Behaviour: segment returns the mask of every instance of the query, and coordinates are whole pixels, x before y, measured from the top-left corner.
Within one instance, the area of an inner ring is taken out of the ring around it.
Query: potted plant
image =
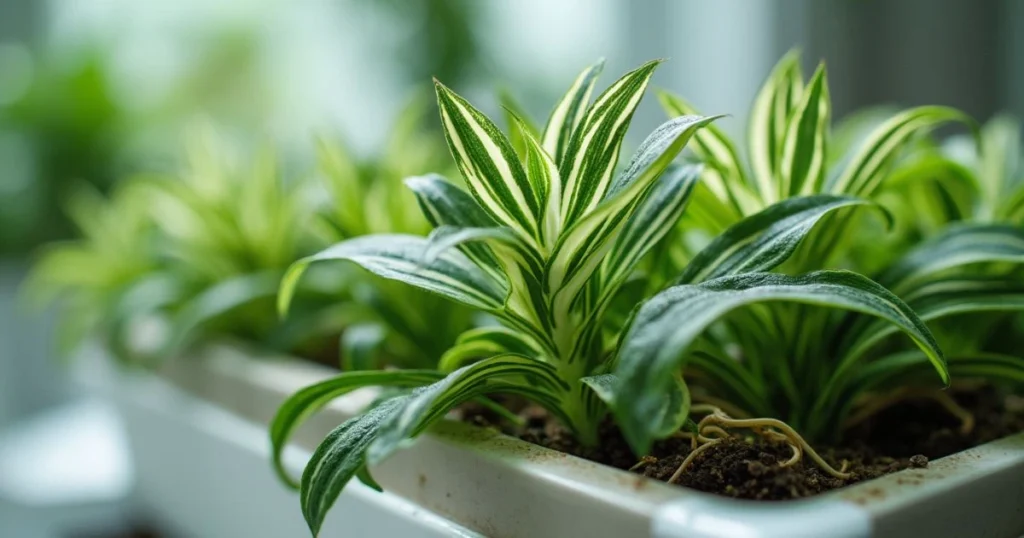
[[[303,272],[316,261],[349,260],[385,277],[409,283],[490,313],[502,323],[468,332],[441,362],[442,373],[428,370],[346,373],[299,391],[282,406],[271,428],[276,468],[283,478],[300,488],[301,509],[315,534],[332,503],[353,476],[372,486],[381,483],[432,508],[500,534],[614,532],[646,528],[666,499],[694,497],[682,490],[669,492],[639,480],[624,493],[622,482],[612,492],[592,490],[623,478],[612,470],[570,462],[550,464],[554,456],[540,448],[448,424],[404,453],[395,452],[463,402],[505,392],[536,402],[567,427],[584,447],[602,441],[600,425],[610,410],[630,447],[643,456],[657,439],[684,438],[693,446],[672,475],[683,473],[701,453],[735,438],[726,430],[741,429],[760,443],[782,445],[792,453],[779,467],[799,465],[804,458],[841,483],[853,478],[844,467],[819,455],[796,430],[771,415],[744,419],[702,406],[700,423],[689,422],[691,394],[681,374],[683,359],[703,353],[704,347],[691,348],[710,325],[736,323],[726,314],[748,304],[751,318],[778,316],[791,327],[803,305],[835,307],[882,323],[883,331],[906,334],[939,380],[949,380],[949,368],[933,336],[913,309],[878,283],[851,271],[818,271],[793,275],[767,272],[785,263],[806,267],[817,260],[806,253],[837,226],[812,231],[824,215],[870,202],[862,198],[883,173],[888,160],[916,131],[962,115],[951,110],[915,110],[880,128],[868,150],[855,154],[838,194],[817,194],[824,183],[824,142],[828,126],[827,87],[822,69],[806,88],[784,61],[757,108],[778,113],[768,124],[767,150],[788,182],[769,200],[738,196],[731,198],[740,217],[693,257],[681,281],[648,301],[630,319],[620,314],[643,302],[647,286],[623,287],[647,253],[666,250],[660,240],[673,231],[695,187],[698,168],[670,166],[692,136],[704,157],[725,139],[707,125],[714,119],[691,115],[674,118],[653,133],[622,172],[614,174],[623,133],[656,64],[647,64],[618,80],[591,105],[589,99],[599,65],[585,70],[556,108],[542,134],[520,121],[521,154],[488,118],[438,82],[438,101],[447,140],[468,187],[468,193],[433,175],[409,180],[435,229],[427,239],[396,235],[345,241],[295,264],[283,280],[279,301],[285,311]],[[420,387],[386,399],[337,427],[320,443],[299,483],[292,480],[278,457],[293,429],[336,397],[363,386]],[[567,492],[572,499],[555,501],[559,515],[542,527],[523,522],[497,503],[477,502],[475,515],[453,496],[491,499],[503,477],[520,487],[517,496],[547,503]],[[827,399],[828,412],[847,412],[856,390]],[[721,360],[712,365],[733,369],[722,376],[742,377],[742,366]],[[819,416],[794,414],[795,418],[812,431]],[[1019,453],[999,463],[1003,469],[1021,465]],[[855,519],[868,525],[876,514],[860,511]],[[751,350],[743,332],[732,345]],[[907,497],[910,503],[926,500],[930,494]]]

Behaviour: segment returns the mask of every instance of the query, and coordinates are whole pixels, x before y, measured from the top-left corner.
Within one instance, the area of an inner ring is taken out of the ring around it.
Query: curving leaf
[[[615,416],[628,442],[637,453],[646,454],[658,432],[648,419],[658,412],[665,399],[672,377],[685,362],[685,353],[709,326],[730,311],[746,305],[782,301],[840,308],[883,318],[898,326],[927,354],[943,381],[948,383],[948,374],[943,356],[926,326],[904,302],[866,277],[846,271],[822,271],[798,276],[758,273],[721,277],[701,284],[677,286],[658,294],[639,309],[619,348],[615,373],[621,380],[615,398]]]
[[[286,313],[299,280],[311,263],[332,260],[344,260],[353,262],[382,277],[403,282],[473,307],[485,310],[495,310],[501,307],[507,293],[503,285],[481,270],[460,252],[450,250],[437,256],[431,263],[424,263],[429,242],[426,238],[396,234],[381,234],[361,237],[341,242],[318,253],[295,262],[288,270],[281,282],[278,300],[279,312]]]
[[[499,224],[483,210],[470,194],[436,173],[408,178],[404,182],[415,194],[421,209],[429,222],[435,228],[446,225],[464,228],[482,228],[495,227]],[[502,280],[504,276],[500,269],[498,262],[490,248],[484,244],[473,242],[458,246],[460,250],[478,266],[497,280]]]
[[[292,487],[300,486],[288,473],[283,464],[282,455],[292,432],[311,416],[341,396],[364,387],[415,387],[429,384],[443,378],[444,374],[431,370],[397,370],[395,371],[368,371],[346,372],[303,389],[290,396],[278,409],[269,427],[270,437],[272,445],[272,458],[274,469],[281,480]]]
[[[1010,225],[964,224],[950,227],[942,233],[918,245],[883,273],[878,280],[898,293],[911,287],[916,283],[929,278],[937,273],[953,268],[971,264],[997,262],[1024,263],[1024,230]]]
[[[354,476],[373,488],[380,489],[365,467],[365,450],[376,438],[382,424],[398,411],[409,396],[397,396],[382,402],[361,414],[343,423],[329,433],[314,452],[303,473],[300,486],[300,502],[303,514],[313,536],[318,536],[324,519],[345,486]]]
[[[691,398],[689,390],[682,376],[677,372],[674,376],[674,390],[670,390],[660,413],[651,421],[657,425],[657,437],[667,437],[678,431],[688,421],[691,404]],[[587,386],[597,398],[601,400],[606,407],[612,408],[614,404],[615,393],[618,380],[614,374],[600,374],[581,378],[580,382]]]
[[[738,189],[746,190],[746,185],[749,181],[735,144],[718,126],[711,124],[694,134],[691,148],[698,159],[717,173],[705,175],[705,183],[709,183],[711,190],[723,200],[729,199],[738,211],[743,212],[744,207],[740,201],[736,199],[732,191]],[[664,91],[659,91],[657,95],[662,107],[670,117],[693,115],[699,115],[698,111],[681,97]]]
[[[361,415],[347,421],[330,433],[314,452],[303,474],[300,490],[300,500],[305,518],[314,535],[318,533],[326,514],[349,481],[355,476],[373,483],[365,467],[381,460],[421,433],[431,424],[444,417],[454,406],[490,393],[522,394],[557,414],[561,412],[561,392],[567,389],[549,364],[516,355],[502,355],[483,360],[456,370],[440,380],[414,390],[411,394],[386,400]]]
[[[976,130],[974,121],[958,110],[946,107],[926,106],[907,110],[893,117],[875,129],[867,138],[848,163],[843,173],[835,178],[827,187],[830,192],[838,194],[847,194],[866,197],[872,195],[884,178],[886,170],[901,151],[914,136],[945,123],[955,121],[962,122]]]
[[[454,345],[443,355],[438,363],[438,370],[445,372],[449,372],[463,366],[466,362],[504,353],[512,353],[528,356],[538,356],[541,352],[538,345],[521,332],[502,326],[486,326],[469,330],[460,335]]]
[[[691,195],[701,173],[701,165],[688,165],[670,169],[659,178],[649,194],[626,223],[600,267],[600,284],[602,291],[596,299],[594,314],[599,316],[605,304],[610,301],[644,256],[676,225],[687,206]]]
[[[866,200],[846,196],[817,195],[785,199],[735,224],[718,236],[692,259],[674,284],[690,284],[727,275],[752,272],[770,271],[788,259],[820,220],[831,212],[845,207],[874,204]]]
[[[421,433],[432,423],[442,418],[454,407],[468,400],[491,393],[514,393],[526,396],[561,417],[563,406],[561,400],[569,390],[569,386],[558,376],[554,365],[529,357],[513,354],[504,354],[487,358],[453,371],[442,380],[414,391],[382,428],[377,438],[367,449],[367,460],[370,465],[377,464]]]
[[[1024,284],[1012,280],[979,276],[959,276],[933,280],[909,290],[902,296],[923,321],[929,322],[956,315],[987,312],[1007,312],[1024,311]],[[863,324],[860,328],[852,328],[849,334],[858,336],[848,353],[852,357],[861,357],[875,345],[898,331],[892,326],[877,322]]]

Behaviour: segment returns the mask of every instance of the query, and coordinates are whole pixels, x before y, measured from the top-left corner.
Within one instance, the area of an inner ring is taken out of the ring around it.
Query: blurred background
[[[668,57],[654,83],[684,95],[705,112],[731,114],[721,124],[728,132],[739,133],[753,95],[778,57],[795,46],[803,50],[806,73],[820,60],[827,60],[835,117],[863,106],[937,104],[956,106],[982,121],[1001,111],[1024,116],[1024,3],[1011,0],[649,0],[642,2],[621,0],[190,0],[137,2],[133,0],[0,0],[0,443],[5,432],[76,395],[53,351],[50,314],[26,311],[18,289],[40,244],[70,238],[76,233],[62,211],[70,194],[84,182],[106,193],[120,179],[135,173],[175,170],[187,125],[208,120],[244,143],[274,145],[285,165],[299,170],[311,158],[313,132],[335,133],[357,152],[371,154],[381,145],[403,104],[418,93],[429,92],[433,75],[491,113],[498,112],[497,89],[515,96],[534,118],[541,118],[579,70],[599,57],[607,58],[604,82],[649,58]],[[13,508],[0,496],[0,536],[51,536],[49,525]],[[649,101],[639,111],[629,145],[662,121],[662,112]]]

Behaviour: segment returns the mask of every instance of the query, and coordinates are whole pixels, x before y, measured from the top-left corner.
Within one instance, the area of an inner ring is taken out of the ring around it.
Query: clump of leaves
[[[682,367],[701,389],[697,397],[723,403],[735,415],[781,419],[813,440],[835,437],[860,409],[872,408],[870,394],[905,386],[909,377],[921,382],[948,384],[951,369],[1003,374],[1010,366],[1003,356],[954,357],[948,365],[923,323],[949,314],[1020,308],[1018,296],[1003,294],[1011,284],[963,276],[956,269],[971,264],[1020,262],[1024,236],[1019,228],[982,226],[956,229],[917,246],[883,271],[871,271],[878,283],[847,273],[820,273],[798,277],[761,273],[725,277],[723,273],[762,271],[766,268],[750,260],[792,258],[778,269],[784,273],[839,266],[862,271],[871,261],[849,255],[879,236],[859,233],[867,216],[852,208],[873,205],[906,150],[933,127],[951,121],[971,123],[961,112],[944,107],[921,107],[903,111],[879,122],[842,158],[828,158],[830,102],[824,65],[804,84],[796,54],[781,60],[754,101],[748,132],[748,160],[742,160],[736,143],[713,127],[699,132],[692,147],[707,165],[703,190],[696,192],[691,224],[715,237],[702,251],[681,240],[670,246],[676,268],[689,261],[673,287],[648,302],[637,312],[624,341],[616,374],[621,378],[620,424],[636,424],[647,440],[653,433],[644,416],[669,390],[663,376]],[[671,116],[694,113],[692,107],[676,95],[662,94],[660,100]],[[901,329],[911,336],[918,349],[906,348],[906,340],[891,338]],[[843,306],[852,312],[820,312],[819,305]],[[831,288],[837,283],[860,289],[858,293]],[[938,391],[931,393],[948,405],[949,399]],[[783,299],[805,304],[778,304]]]
[[[134,179],[119,184],[107,199],[90,184],[80,184],[68,199],[66,212],[82,236],[82,240],[53,243],[45,246],[26,284],[27,297],[36,304],[56,303],[61,312],[58,320],[57,333],[58,349],[67,353],[88,336],[98,336],[106,345],[124,352],[126,325],[130,320],[128,315],[141,297],[130,292],[133,284],[158,270],[153,244],[155,231],[143,191]]]
[[[792,252],[785,242],[771,254],[750,250],[701,286],[712,294],[656,320],[650,314],[660,308],[653,303],[633,322],[632,337],[619,344],[622,329],[605,323],[611,304],[616,303],[640,260],[675,227],[694,191],[700,167],[671,165],[693,135],[703,132],[714,118],[689,115],[671,119],[648,136],[629,163],[616,174],[622,139],[658,62],[651,62],[621,77],[590,104],[590,97],[601,63],[584,70],[556,106],[542,133],[536,133],[513,113],[521,153],[486,116],[442,84],[437,84],[438,105],[449,146],[468,188],[468,193],[436,175],[408,180],[435,231],[426,239],[403,235],[379,235],[345,241],[294,265],[282,283],[280,305],[286,310],[293,289],[308,266],[323,260],[350,260],[381,276],[425,289],[493,315],[501,324],[467,331],[441,361],[442,373],[427,370],[347,373],[299,391],[281,406],[271,426],[275,467],[283,479],[300,488],[303,513],[314,534],[346,483],[354,476],[375,486],[365,466],[381,461],[460,403],[497,393],[514,394],[536,402],[557,417],[585,444],[596,444],[598,426],[611,407],[636,452],[645,454],[652,439],[677,433],[688,417],[690,397],[674,356],[669,360],[657,351],[664,342],[646,341],[634,333],[651,324],[682,339],[705,328],[716,316],[755,297],[830,305],[881,316],[912,336],[940,366],[941,357],[925,327],[901,301],[862,276],[841,271],[798,276],[733,274],[772,268]],[[315,452],[298,484],[281,466],[280,455],[292,430],[303,420],[338,396],[366,385],[418,388],[387,400],[333,430]],[[749,225],[760,229],[780,219],[762,217]],[[644,359],[653,355],[663,360],[648,369]],[[614,370],[627,374],[621,380],[609,374]]]
[[[469,313],[429,295],[359,273],[320,272],[307,279],[298,293],[295,316],[283,323],[277,315],[275,299],[279,282],[290,264],[341,237],[355,237],[372,231],[393,230],[425,235],[427,224],[418,214],[416,198],[406,193],[400,177],[435,159],[429,145],[413,143],[423,136],[422,115],[411,110],[403,115],[386,156],[355,165],[340,144],[321,142],[320,174],[334,202],[316,210],[312,182],[285,180],[269,148],[244,159],[208,126],[190,132],[186,165],[180,173],[139,176],[109,203],[89,192],[72,197],[72,213],[83,229],[84,239],[51,248],[39,264],[32,287],[41,300],[66,299],[61,318],[68,327],[67,349],[106,326],[104,342],[123,361],[152,362],[172,356],[191,343],[226,337],[261,343],[263,347],[328,360],[336,358],[335,339],[342,333],[341,345],[347,368],[368,368],[386,364],[435,366],[437,358],[469,324]],[[343,202],[366,210],[358,220],[335,221],[333,208]],[[395,148],[405,144],[419,149],[400,158]],[[426,311],[405,312],[399,305],[420,304]],[[430,315],[441,316],[441,322],[430,322]]]

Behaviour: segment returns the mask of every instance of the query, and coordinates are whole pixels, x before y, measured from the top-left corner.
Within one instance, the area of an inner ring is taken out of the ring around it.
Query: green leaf
[[[733,142],[720,128],[712,123],[695,134],[691,147],[697,159],[706,165],[703,176],[703,184],[712,191],[720,201],[727,201],[740,215],[757,209],[756,195],[748,189],[749,180],[742,164],[738,151]],[[661,90],[658,94],[659,101],[669,117],[675,117],[689,115],[699,115],[697,110],[680,97]]]
[[[1024,284],[1011,280],[974,276],[960,276],[933,280],[918,286],[903,294],[903,298],[914,310],[923,321],[930,322],[951,316],[975,313],[1024,311]],[[861,328],[852,328],[848,333],[857,336],[856,341],[847,354],[852,357],[861,357],[875,345],[896,332],[896,328],[877,322],[863,324]]]
[[[382,402],[358,416],[348,420],[330,432],[314,452],[303,473],[300,488],[300,503],[304,517],[313,535],[318,536],[324,519],[345,486],[355,475],[378,488],[365,466],[365,450],[376,438],[382,424],[397,412],[410,396],[398,396]]]
[[[821,191],[827,158],[827,140],[830,125],[831,103],[824,64],[821,64],[804,90],[801,101],[794,111],[788,123],[780,157],[778,163],[779,199],[784,199],[791,196],[815,194]]]
[[[569,389],[568,385],[558,376],[553,365],[533,358],[512,354],[504,354],[487,358],[461,368],[449,374],[442,380],[417,390],[402,404],[401,409],[384,424],[377,438],[367,449],[368,464],[377,464],[425,430],[432,423],[442,418],[452,409],[463,402],[490,393],[515,393],[529,396],[544,407],[556,413],[561,413],[561,399]]]
[[[901,328],[928,356],[944,381],[948,383],[948,374],[943,356],[926,326],[904,302],[874,282],[858,274],[842,271],[821,271],[796,277],[767,273],[742,274],[723,277],[700,284],[672,287],[655,296],[640,308],[621,343],[614,372],[621,380],[615,399],[615,416],[632,448],[638,453],[647,453],[657,432],[649,420],[663,405],[672,377],[684,363],[685,353],[709,326],[728,312],[745,305],[781,301],[840,308],[883,318]]]
[[[347,421],[330,433],[314,452],[303,474],[300,491],[300,499],[304,515],[311,530],[317,534],[327,513],[345,486],[355,476],[360,475],[369,478],[364,466],[378,462],[424,431],[429,425],[441,419],[458,404],[492,393],[517,394],[527,396],[559,416],[561,394],[568,389],[555,374],[553,366],[536,360],[514,355],[500,355],[466,366],[429,385],[415,389],[411,394],[386,400],[359,416]]]
[[[488,215],[476,202],[470,194],[435,173],[422,176],[412,177],[405,180],[406,185],[415,193],[422,211],[431,225],[435,227],[452,226],[463,228],[483,228],[499,226],[497,222]],[[460,244],[459,249],[479,267],[497,280],[501,280],[505,277],[492,251],[487,245],[475,242]]]
[[[576,130],[581,123],[597,78],[603,69],[605,60],[601,59],[581,72],[550,114],[542,138],[543,149],[560,165],[565,158],[566,151]]]
[[[339,342],[342,370],[348,372],[374,369],[380,366],[377,361],[378,355],[386,340],[387,332],[385,327],[378,323],[364,323],[345,327]]]
[[[776,65],[757,95],[752,106],[748,129],[748,144],[754,180],[763,202],[769,204],[777,201],[779,190],[775,183],[775,173],[778,168],[789,120],[796,105],[802,99],[803,83],[800,67],[800,54],[796,51],[791,51]]]
[[[859,205],[874,205],[868,201],[852,197],[828,195],[818,195],[785,199],[737,223],[718,236],[694,257],[675,284],[690,284],[727,275],[752,272],[770,271],[788,259],[820,220],[829,213],[842,208]]]
[[[728,178],[730,183],[737,181],[743,182],[747,181],[738,150],[732,140],[716,125],[710,124],[694,135],[691,147],[697,158],[706,165],[718,170],[723,178]],[[662,107],[670,117],[693,115],[700,115],[697,110],[682,98],[678,96],[665,91],[658,91],[657,95]],[[725,186],[719,187],[724,190]]]
[[[552,245],[560,232],[559,203],[561,197],[562,183],[556,163],[529,131],[527,126],[517,117],[513,115],[513,120],[518,123],[518,130],[522,134],[524,149],[523,153],[527,174],[530,179],[531,184],[539,186],[542,191],[541,200],[545,208],[541,226],[542,245]]]
[[[528,356],[538,356],[540,352],[538,345],[521,332],[502,326],[486,326],[468,330],[460,335],[454,345],[443,355],[438,363],[438,369],[444,372],[450,372],[462,366],[469,361],[505,353],[512,353]]]
[[[500,308],[507,293],[503,285],[481,270],[460,252],[451,250],[439,255],[431,263],[425,263],[426,251],[430,244],[426,238],[395,234],[381,234],[361,237],[342,242],[292,264],[281,283],[278,300],[279,312],[286,313],[300,278],[310,264],[330,260],[345,260],[354,262],[378,276],[403,282],[440,295],[469,306],[485,310],[496,310]]]
[[[927,131],[944,123],[955,121],[962,122],[976,130],[975,123],[968,116],[957,110],[945,107],[925,106],[907,110],[893,117],[875,129],[867,138],[848,163],[843,173],[828,185],[828,192],[867,197],[871,196],[883,180],[887,169],[914,136]]]
[[[337,209],[332,213],[343,237],[350,237],[366,233],[364,199],[366,194],[362,181],[362,177],[354,160],[345,150],[345,146],[337,141],[318,136],[317,143],[317,156],[318,172],[331,197],[332,206]]]
[[[640,261],[678,222],[686,208],[701,172],[701,165],[688,165],[670,169],[657,180],[651,192],[631,216],[616,239],[609,254],[604,259],[600,268],[600,279],[603,292],[598,298],[599,305],[609,301],[624,281],[632,272]]]
[[[525,157],[526,145],[523,133],[528,133],[535,138],[539,136],[539,131],[535,125],[526,118],[530,117],[524,112],[522,107],[514,97],[507,91],[501,90],[499,93],[499,101],[505,114],[505,122],[509,135],[509,139],[511,144],[520,158]],[[521,130],[516,128],[517,123],[521,125]]]
[[[281,274],[277,271],[265,271],[260,273],[243,275],[218,282],[186,302],[174,316],[170,336],[163,352],[164,356],[169,356],[185,346],[198,328],[204,324],[237,308],[262,298],[270,298],[275,295]]]
[[[675,383],[674,390],[670,390],[661,411],[651,422],[658,424],[657,437],[667,437],[680,429],[688,418],[691,404],[691,399],[689,390],[681,375],[677,372],[674,376]],[[581,382],[592,390],[594,394],[609,408],[613,408],[618,380],[614,374],[602,374],[580,378]]]
[[[560,208],[561,222],[567,227],[589,212],[603,199],[611,183],[619,157],[619,151],[633,114],[645,91],[648,83],[659,61],[652,61],[623,76],[596,99],[589,109],[579,128],[575,130],[564,162],[560,163],[560,175],[563,181],[563,191]]]
[[[920,244],[895,263],[879,277],[879,281],[899,293],[919,282],[943,271],[970,264],[998,262],[1024,263],[1024,230],[1010,225],[966,224],[950,227],[939,235]]]
[[[540,242],[540,224],[543,213],[542,196],[544,186],[531,184],[510,142],[488,118],[462,98],[440,83],[435,81],[442,122],[447,141],[454,159],[473,195],[480,205],[492,218],[522,234],[525,240]]]
[[[289,475],[282,461],[282,455],[292,432],[300,426],[304,421],[336,399],[357,389],[376,386],[395,387],[414,387],[430,384],[442,378],[443,374],[430,370],[403,370],[399,371],[368,371],[346,372],[303,389],[290,396],[278,409],[269,427],[273,453],[273,466],[280,479],[287,484],[296,488],[300,485]]]

